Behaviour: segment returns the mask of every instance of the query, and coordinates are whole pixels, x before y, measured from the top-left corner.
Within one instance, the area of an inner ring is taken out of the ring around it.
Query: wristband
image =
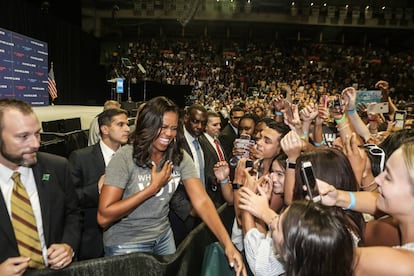
[[[351,125],[348,124],[346,124],[341,127],[336,129],[339,131],[343,130]]]
[[[283,113],[279,111],[275,111],[275,113],[274,111],[275,115],[279,116],[283,115]]]
[[[356,201],[355,196],[353,192],[348,192],[351,201],[348,207],[344,208],[346,210],[351,210],[355,207]]]
[[[226,177],[226,178],[220,181],[217,182],[221,185],[227,184],[229,181],[229,177]]]
[[[241,188],[242,186],[243,188],[243,185],[238,183],[232,183],[232,186],[233,190],[237,190]]]
[[[354,114],[355,112],[356,114],[356,110],[354,109],[350,110],[347,110],[347,113],[350,115]]]
[[[320,143],[314,142],[313,145],[317,147],[324,145],[326,145],[326,143],[323,139]]]
[[[339,124],[345,122],[346,119],[345,112],[340,119],[336,120],[335,119],[336,124]]]

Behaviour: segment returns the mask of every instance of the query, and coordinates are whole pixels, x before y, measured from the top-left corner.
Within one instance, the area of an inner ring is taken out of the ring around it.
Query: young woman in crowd
[[[355,275],[413,275],[414,271],[414,186],[414,142],[412,141],[404,144],[394,152],[390,156],[386,163],[385,170],[375,178],[379,188],[379,192],[359,192],[355,193],[336,189],[335,187],[321,180],[317,180],[318,188],[321,195],[323,204],[333,206],[344,208],[366,213],[374,214],[379,211],[387,213],[395,219],[398,224],[398,228],[401,234],[401,243],[395,247],[375,246],[363,247],[357,248],[356,255],[356,262]]]
[[[269,246],[264,243],[256,252],[256,256],[249,255],[246,247],[246,254],[249,265],[252,263],[250,257],[254,257],[255,269],[252,269],[256,275],[344,275],[353,276],[353,239],[350,232],[344,227],[346,223],[341,216],[337,216],[335,210],[307,200],[295,201],[280,215],[276,214],[273,210],[268,207],[268,200],[262,187],[258,187],[260,193],[254,193],[249,187],[243,187],[240,192],[240,208],[245,212],[243,225],[246,232],[246,237],[255,236],[256,229],[253,216],[259,218],[267,223],[272,235],[274,250],[268,250]],[[244,241],[247,246],[249,242]]]
[[[178,106],[167,98],[159,96],[149,100],[139,113],[136,123],[136,128],[132,137],[132,143],[121,148],[107,166],[103,187],[100,196],[98,215],[98,222],[104,229],[104,247],[106,256],[119,255],[135,252],[146,252],[158,255],[173,254],[176,250],[172,231],[168,220],[169,202],[178,185],[184,185],[193,207],[216,236],[223,246],[230,265],[234,266],[237,274],[245,273],[242,257],[233,244],[217,213],[215,208],[197,176],[194,164],[189,156],[181,149],[182,129]]]
[[[241,222],[243,230],[243,234],[242,236],[246,258],[250,269],[255,276],[264,275],[277,275],[284,271],[283,267],[274,254],[274,248],[271,235],[264,223],[260,220],[254,221],[252,216],[245,212],[243,212]],[[249,173],[245,175],[246,181],[244,181],[245,185],[251,187],[252,190],[257,190],[256,185],[260,184],[262,187],[266,187],[266,195],[269,201],[270,208],[276,212],[279,213],[284,206],[282,201],[278,200],[281,196],[283,199],[285,173],[286,167],[286,156],[282,153],[273,159],[270,174],[264,176],[257,181],[254,181],[255,177]],[[274,198],[277,198],[276,202],[282,202],[274,206],[271,204],[275,202]],[[252,231],[247,230],[252,229]]]

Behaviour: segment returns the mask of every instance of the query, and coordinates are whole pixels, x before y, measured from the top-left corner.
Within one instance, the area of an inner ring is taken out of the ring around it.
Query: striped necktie
[[[224,161],[225,160],[224,155],[221,149],[221,147],[218,139],[214,139],[214,141],[216,148],[220,161]]]
[[[200,145],[198,140],[196,139],[194,139],[193,142],[195,149],[196,149],[197,157],[199,165],[199,173],[201,182],[205,185],[204,168],[204,162],[201,151]]]
[[[45,267],[38,233],[35,218],[29,197],[24,186],[21,181],[19,172],[14,172],[11,178],[14,182],[14,184],[11,199],[11,205],[12,223],[18,246],[18,249],[21,256],[30,257],[29,267],[37,269],[43,268]]]

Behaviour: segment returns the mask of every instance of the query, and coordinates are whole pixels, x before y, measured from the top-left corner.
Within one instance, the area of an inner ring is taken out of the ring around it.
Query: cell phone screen
[[[250,135],[246,134],[240,134],[240,135],[239,139],[250,140]]]
[[[394,117],[395,125],[396,128],[404,128],[406,115],[406,111],[403,111],[397,110],[395,113]]]
[[[307,193],[309,197],[312,201],[317,202],[321,200],[318,190],[317,191],[316,179],[313,172],[312,163],[309,161],[303,161],[301,165],[301,175],[302,179],[305,184],[307,189]]]

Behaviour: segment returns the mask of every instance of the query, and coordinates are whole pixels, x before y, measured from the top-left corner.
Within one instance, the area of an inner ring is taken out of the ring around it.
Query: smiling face
[[[413,185],[409,175],[407,167],[403,157],[403,152],[401,148],[398,148],[390,157],[387,162],[385,170],[375,178],[375,180],[379,187],[380,196],[378,197],[377,204],[378,208],[398,219],[399,217],[412,215],[414,211],[414,193],[412,187]]]
[[[274,160],[272,164],[271,171],[270,179],[272,180],[273,186],[273,193],[276,194],[282,194],[285,192],[284,191],[285,169],[281,166],[278,160]]]
[[[40,124],[38,119],[34,113],[24,114],[16,109],[6,108],[4,111],[2,122],[0,153],[0,163],[13,170],[20,166],[24,166],[28,167],[37,163],[37,152],[40,146]]]
[[[280,138],[281,134],[277,131],[274,129],[268,127],[261,131],[261,133],[260,138],[256,141],[257,145],[257,149],[260,155],[267,159],[273,159],[273,157],[280,153],[281,148],[280,147]]]
[[[153,150],[156,152],[165,152],[167,149],[169,145],[174,139],[177,135],[178,123],[178,114],[174,112],[170,111],[164,113],[162,121],[162,126],[159,130],[159,134],[154,138],[153,143]]]

